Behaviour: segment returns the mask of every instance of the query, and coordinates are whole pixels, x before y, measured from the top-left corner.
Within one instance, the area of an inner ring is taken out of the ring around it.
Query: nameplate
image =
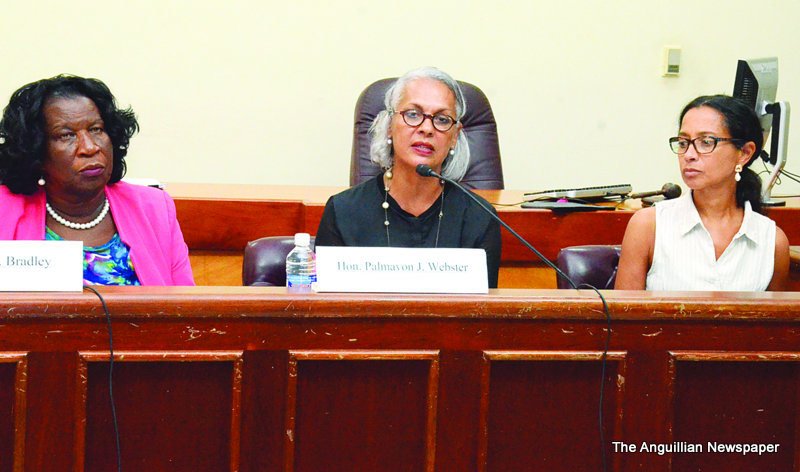
[[[83,247],[81,241],[0,241],[0,291],[83,291]]]
[[[317,281],[316,290],[320,292],[382,292],[405,293],[488,293],[486,253],[483,249],[346,247],[328,247],[316,246]]]

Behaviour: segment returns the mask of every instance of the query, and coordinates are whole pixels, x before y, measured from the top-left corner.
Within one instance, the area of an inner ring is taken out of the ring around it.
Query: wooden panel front
[[[21,471],[23,466],[25,427],[25,419],[27,392],[27,363],[25,353],[12,352],[0,353],[0,472]]]
[[[672,454],[673,471],[705,470],[747,471],[756,470],[798,470],[798,432],[800,389],[800,353],[752,352],[729,353],[707,352],[673,352],[674,374],[673,427],[673,442],[699,443],[702,453]],[[775,453],[752,453],[736,452],[737,444],[778,444]],[[718,452],[732,447],[734,452]]]
[[[100,287],[111,314],[115,346],[114,383],[124,470],[220,471],[397,470],[464,472],[506,470],[600,470],[604,449],[609,471],[694,470],[699,459],[705,470],[796,470],[799,427],[800,293],[729,293],[605,292],[611,312],[609,353],[605,377],[601,375],[601,357],[609,326],[594,292],[567,290],[492,290],[488,295],[292,294],[278,288],[212,287]],[[6,439],[14,422],[14,459],[2,458],[5,470],[60,471],[113,470],[116,458],[107,393],[108,335],[105,317],[94,293],[7,293],[0,301],[0,356],[18,356],[14,361],[0,362],[0,426]],[[755,458],[732,454],[701,456],[617,451],[615,444],[671,443],[685,437],[697,441],[780,443],[781,452]],[[11,378],[19,387],[23,362],[26,373],[23,395],[6,387]],[[601,383],[604,387],[602,441],[598,423]]]
[[[437,352],[368,351],[315,351],[291,352],[290,357],[286,437],[287,461],[285,469],[300,472],[370,470],[393,471],[433,471],[435,452],[436,409],[439,380]]]
[[[485,391],[483,405],[486,436],[479,463],[481,471],[506,471],[518,468],[520,464],[530,465],[532,470],[548,470],[555,464],[569,470],[591,469],[601,470],[603,462],[599,425],[600,405],[600,379],[603,371],[602,352],[557,351],[527,352],[486,352]],[[619,426],[623,418],[622,403],[624,391],[624,353],[614,352],[607,356],[603,386],[603,431],[606,455],[610,456],[611,439],[620,437]]]
[[[122,425],[121,450],[126,466],[134,470],[237,470],[239,449],[241,372],[241,353],[211,352],[116,352],[113,369],[114,395],[118,423]],[[76,410],[76,455],[79,464],[83,456],[83,467],[77,470],[106,471],[116,469],[116,457],[107,453],[116,449],[109,393],[109,368],[108,355],[101,352],[83,352],[79,374],[83,380],[79,404]],[[174,437],[174,431],[191,431],[191,433]]]
[[[0,362],[0,471],[5,472],[9,472],[13,471],[15,418],[15,396],[16,387],[15,383],[16,371],[16,363]]]

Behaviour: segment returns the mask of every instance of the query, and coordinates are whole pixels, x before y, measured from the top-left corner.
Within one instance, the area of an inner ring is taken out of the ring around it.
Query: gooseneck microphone
[[[434,171],[432,169],[430,166],[424,164],[420,164],[416,166],[416,171],[420,176],[427,177],[438,177],[444,180],[449,180],[451,179],[446,179]]]
[[[535,248],[519,235],[490,209],[485,206],[472,192],[453,180],[445,177],[435,172],[430,166],[423,164],[418,164],[415,171],[422,177],[436,177],[453,185],[467,195],[485,211],[506,229],[546,264],[553,269],[569,283],[574,289],[578,289],[577,285],[562,271],[545,257]]]
[[[651,197],[654,196],[659,196],[663,195],[667,199],[673,199],[678,197],[682,194],[682,190],[680,186],[671,183],[667,183],[660,189],[662,190],[637,193],[630,194],[627,198],[631,199]]]

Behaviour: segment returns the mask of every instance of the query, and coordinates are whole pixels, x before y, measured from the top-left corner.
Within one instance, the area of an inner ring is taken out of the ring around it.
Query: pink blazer
[[[130,247],[130,255],[134,269],[142,285],[194,285],[192,271],[188,255],[188,249],[177,221],[174,202],[166,192],[154,188],[120,182],[106,187],[105,192],[109,202],[111,212],[121,240]],[[45,240],[45,191],[39,190],[31,196],[13,194],[4,186],[0,185],[0,240]]]

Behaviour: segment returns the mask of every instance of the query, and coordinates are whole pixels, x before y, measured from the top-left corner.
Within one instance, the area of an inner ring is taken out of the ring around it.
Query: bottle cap
[[[310,244],[310,234],[308,233],[296,233],[294,239],[295,245],[298,246],[309,246]]]

